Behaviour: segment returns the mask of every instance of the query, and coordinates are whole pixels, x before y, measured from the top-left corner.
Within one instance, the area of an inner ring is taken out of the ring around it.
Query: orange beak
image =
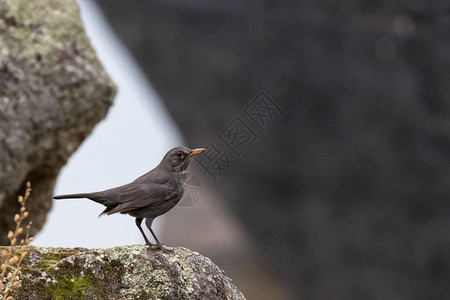
[[[196,148],[198,149],[193,149],[188,155],[188,157],[192,157],[202,153],[207,150],[203,148]]]

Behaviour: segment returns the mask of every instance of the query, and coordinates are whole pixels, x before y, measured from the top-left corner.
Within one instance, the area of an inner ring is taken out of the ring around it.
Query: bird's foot
[[[160,250],[166,253],[172,253],[174,250],[171,248],[165,246],[161,244],[159,244],[153,245],[152,243],[152,247],[151,245],[150,250],[154,251],[159,250]]]
[[[147,243],[146,244],[148,250],[154,250],[152,249],[158,245],[149,242]]]
[[[161,246],[162,251],[169,254],[169,253],[173,253],[174,251],[174,249],[169,247]]]

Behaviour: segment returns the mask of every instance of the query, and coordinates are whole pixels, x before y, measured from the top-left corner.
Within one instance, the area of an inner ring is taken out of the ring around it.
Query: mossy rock
[[[12,217],[18,210],[17,196],[24,192],[25,182],[31,181],[33,189],[32,201],[28,202],[27,208],[33,223],[30,233],[33,237],[45,223],[47,212],[51,209],[53,190],[57,175],[70,156],[91,132],[96,124],[105,117],[116,93],[116,88],[99,61],[84,30],[78,6],[74,0],[0,0],[0,204],[0,245],[8,245],[7,232],[15,226]]]
[[[31,299],[36,300],[49,299],[181,299],[241,300],[245,298],[217,266],[212,263],[209,259],[197,253],[184,248],[173,248],[173,252],[151,251],[141,245],[115,247],[109,249],[57,248],[29,247],[30,254],[24,261],[20,275],[20,286],[13,293],[14,299]],[[0,246],[0,251],[6,248]]]

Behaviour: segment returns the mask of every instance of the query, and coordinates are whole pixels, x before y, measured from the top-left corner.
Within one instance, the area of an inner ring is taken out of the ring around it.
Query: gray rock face
[[[262,88],[285,110],[284,115],[262,132],[248,119],[243,118],[261,138],[241,156],[217,182],[228,200],[228,204],[247,226],[259,247],[304,299],[450,299],[448,280],[450,273],[450,227],[448,215],[450,210],[450,103],[447,98],[450,93],[450,19],[448,1],[376,1],[372,3],[361,1],[249,1],[188,1],[124,1],[98,0],[115,29],[134,54],[158,91],[190,144],[201,145],[213,140]]]
[[[30,180],[34,191],[27,207],[34,224],[31,229],[33,235],[41,228],[45,221],[47,212],[51,208],[53,188],[58,171],[100,120],[104,118],[115,96],[115,87],[103,69],[85,34],[76,3],[70,0],[31,1],[19,0],[0,0],[0,244],[8,243],[6,236],[8,230],[12,228],[12,216],[18,211],[17,196],[23,192],[25,182]]]
[[[13,294],[15,299],[31,299],[35,300],[52,299],[138,299],[217,300],[245,300],[245,298],[217,266],[208,259],[185,248],[174,248],[173,252],[169,254],[159,251],[148,251],[145,246],[137,245],[111,248],[112,249],[51,248],[30,247],[30,255],[25,260],[20,274],[21,284]]]

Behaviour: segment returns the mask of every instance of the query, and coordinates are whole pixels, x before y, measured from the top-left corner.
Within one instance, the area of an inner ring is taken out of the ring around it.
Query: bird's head
[[[185,171],[193,157],[203,152],[207,149],[202,148],[192,149],[182,146],[183,147],[176,147],[168,151],[161,162],[160,165],[169,171],[176,172],[181,172]]]

